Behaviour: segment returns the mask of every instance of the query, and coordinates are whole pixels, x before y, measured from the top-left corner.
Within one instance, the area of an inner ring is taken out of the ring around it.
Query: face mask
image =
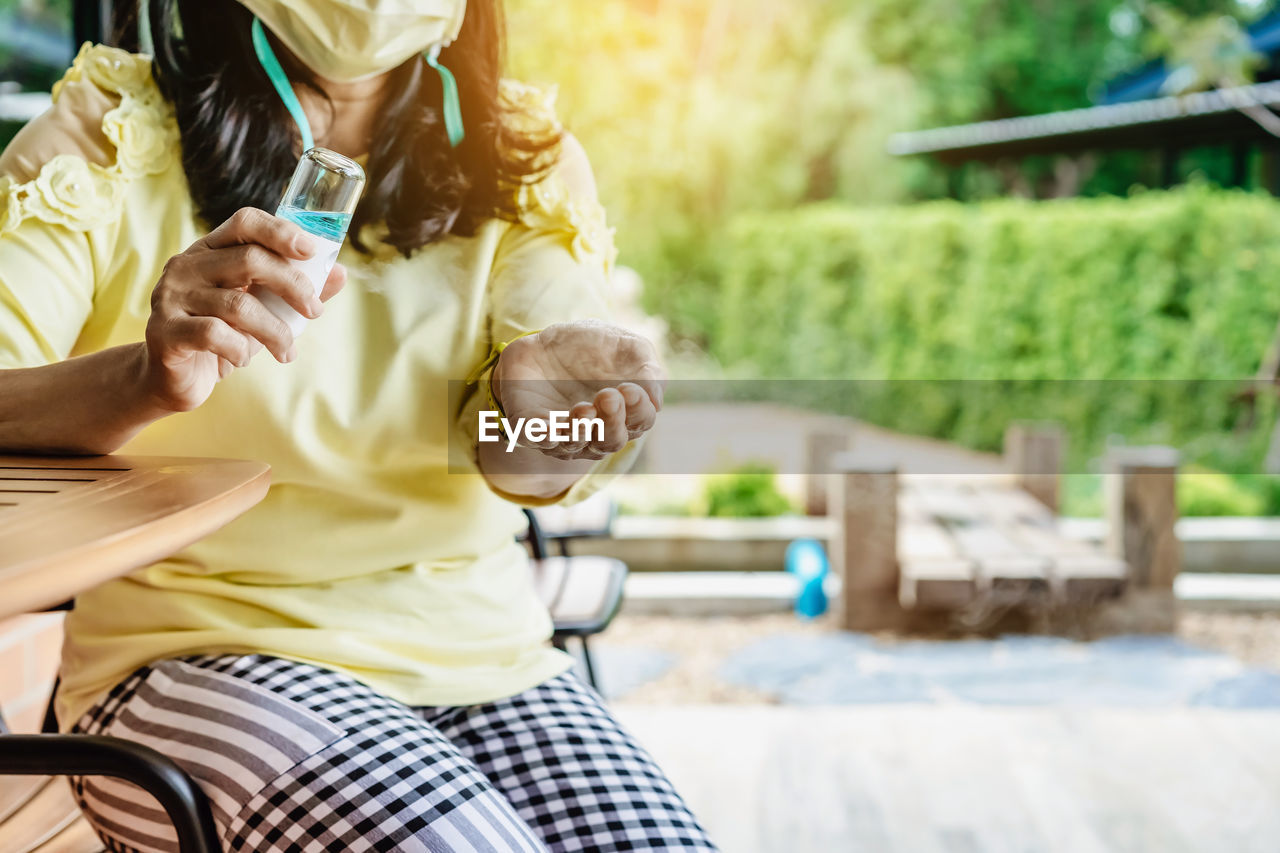
[[[353,82],[391,70],[420,52],[440,75],[444,89],[444,116],[451,144],[457,147],[463,137],[456,82],[449,70],[437,62],[439,51],[457,37],[465,12],[465,0],[239,0],[255,14],[253,42],[260,61],[301,129],[305,147],[311,136],[300,108],[262,30],[263,23],[305,64],[319,76],[339,82]]]
[[[418,53],[447,46],[457,37],[465,12],[465,0],[239,0],[251,11],[305,64],[322,77],[341,82],[352,82],[390,70]]]

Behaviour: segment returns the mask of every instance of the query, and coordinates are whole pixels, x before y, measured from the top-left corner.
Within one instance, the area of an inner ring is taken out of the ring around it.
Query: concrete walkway
[[[848,850],[881,853],[1102,853],[1274,852],[1280,844],[1280,713],[1200,709],[1029,708],[899,705],[849,707],[645,706],[615,705],[621,718],[653,752],[724,850],[736,853],[831,853]]]
[[[849,436],[851,450],[883,462],[892,462],[902,473],[980,475],[1005,474],[1004,462],[996,455],[973,451],[953,443],[895,432],[847,418],[771,404],[745,402],[700,404],[682,403],[666,406],[648,438],[637,468],[610,487],[614,497],[641,513],[668,514],[673,505],[687,506],[705,487],[704,475],[729,471],[743,465],[763,463],[775,471],[780,489],[800,501],[806,484],[806,443],[810,432],[843,433]]]
[[[767,403],[681,403],[665,407],[645,446],[646,472],[658,474],[693,474],[725,469],[733,465],[753,461],[770,463],[779,474],[804,474],[806,439],[811,432],[846,433],[857,452],[895,465],[902,473],[985,475],[1005,472],[1000,456],[973,451],[953,443],[888,430],[849,418]]]

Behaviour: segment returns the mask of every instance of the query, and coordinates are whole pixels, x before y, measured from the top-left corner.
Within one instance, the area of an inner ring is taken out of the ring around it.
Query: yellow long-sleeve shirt
[[[419,705],[477,703],[519,692],[566,669],[568,659],[546,646],[551,620],[533,593],[526,557],[513,538],[523,525],[518,508],[489,490],[465,451],[478,401],[460,382],[498,343],[555,322],[603,315],[612,243],[593,193],[572,189],[563,169],[521,193],[521,222],[490,221],[472,238],[450,237],[404,258],[383,244],[368,256],[343,248],[350,283],[297,340],[298,360],[279,365],[265,351],[221,382],[203,406],[146,427],[122,453],[254,458],[272,465],[272,485],[265,501],[220,531],[177,555],[81,595],[67,621],[58,717],[68,727],[101,695],[137,667],[164,657],[200,653],[266,653],[345,671],[402,702]],[[0,368],[34,366],[143,339],[150,295],[165,262],[205,233],[187,189],[172,112],[152,81],[147,58],[87,45],[54,92],[55,106],[16,137],[0,161]],[[582,497],[627,462],[624,450],[575,487],[567,499]],[[522,99],[548,122],[556,119],[538,91],[508,83],[503,96]]]

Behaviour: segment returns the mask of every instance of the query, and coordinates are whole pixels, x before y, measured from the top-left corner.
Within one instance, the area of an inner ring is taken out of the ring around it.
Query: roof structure
[[[973,160],[994,160],[1038,154],[1068,154],[1094,150],[1145,149],[1180,149],[1200,146],[1263,142],[1274,146],[1276,140],[1239,111],[1239,105],[1254,103],[1280,110],[1280,10],[1255,22],[1247,30],[1252,48],[1270,59],[1258,78],[1263,81],[1250,86],[1176,96],[1162,96],[1170,76],[1176,72],[1159,59],[1110,82],[1103,90],[1098,106],[1038,115],[894,134],[887,143],[890,153],[901,156],[927,154],[951,165]]]
[[[900,156],[930,154],[944,161],[991,160],[1035,154],[1057,154],[1104,149],[1176,147],[1276,140],[1238,110],[1238,105],[1254,103],[1280,109],[1280,81],[1236,88],[1118,103],[1038,115],[894,134],[887,143],[890,153]]]

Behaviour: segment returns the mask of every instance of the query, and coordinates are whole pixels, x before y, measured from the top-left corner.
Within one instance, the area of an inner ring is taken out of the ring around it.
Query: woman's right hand
[[[256,208],[242,208],[216,229],[167,262],[151,297],[152,311],[146,329],[146,380],[151,398],[164,410],[175,412],[190,411],[205,402],[217,382],[245,364],[264,346],[282,364],[297,356],[291,331],[249,289],[252,284],[271,290],[305,317],[316,318],[322,311],[322,305],[345,285],[345,268],[336,263],[318,299],[309,280],[287,260],[309,258],[320,246],[295,224]]]

